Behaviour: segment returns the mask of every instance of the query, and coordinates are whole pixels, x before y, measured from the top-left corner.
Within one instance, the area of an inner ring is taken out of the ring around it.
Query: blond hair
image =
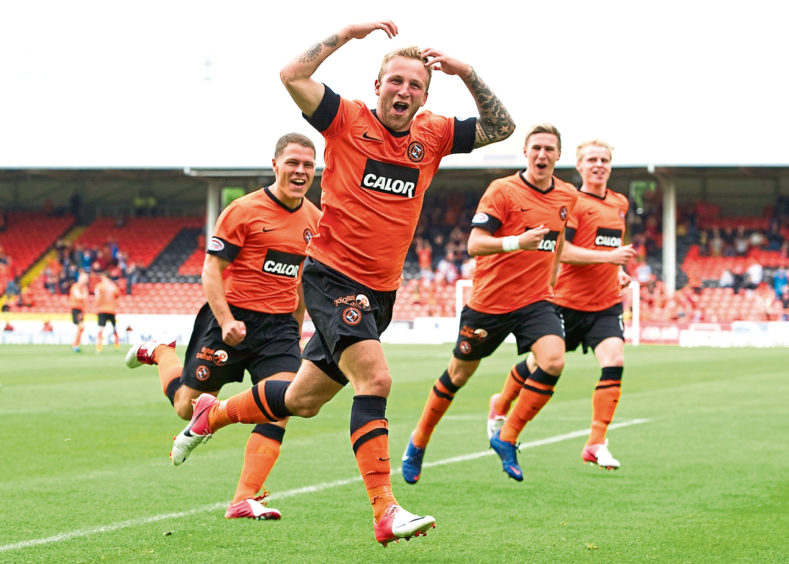
[[[391,59],[398,56],[417,60],[423,63],[428,75],[427,82],[425,86],[425,91],[428,91],[432,76],[432,70],[428,63],[428,59],[421,54],[421,50],[416,46],[410,46],[402,48],[396,49],[384,55],[379,71],[378,77],[379,83],[383,76],[385,68]]]
[[[576,151],[576,156],[579,163],[582,159],[584,150],[588,147],[593,146],[599,147],[603,148],[607,150],[609,154],[609,159],[612,157],[613,148],[610,144],[605,141],[598,139],[592,139],[583,142],[578,145]]]
[[[541,123],[533,126],[529,131],[526,136],[525,141],[525,146],[527,146],[530,138],[534,135],[543,133],[550,134],[556,136],[558,144],[558,149],[561,153],[561,135],[559,131],[556,127],[551,124],[547,123]]]

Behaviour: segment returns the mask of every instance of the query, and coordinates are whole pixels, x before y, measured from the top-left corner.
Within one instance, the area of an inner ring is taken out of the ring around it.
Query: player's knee
[[[546,362],[540,363],[540,367],[546,372],[552,375],[557,376],[561,375],[564,367],[565,361],[563,356],[554,357],[548,358]]]
[[[176,400],[173,405],[175,411],[178,416],[183,419],[187,421],[191,419],[193,412],[193,406],[191,401],[179,401],[176,397]]]

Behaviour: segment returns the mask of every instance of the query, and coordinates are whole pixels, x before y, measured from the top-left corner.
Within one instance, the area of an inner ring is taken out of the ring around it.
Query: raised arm
[[[352,24],[342,28],[339,32],[328,37],[321,42],[317,43],[286,65],[280,72],[280,78],[294,101],[305,115],[310,116],[314,113],[323,97],[325,88],[323,84],[313,79],[312,75],[326,58],[352,39],[361,39],[378,29],[383,30],[390,38],[395,36],[398,32],[394,23],[390,21],[381,21],[361,24]]]
[[[447,56],[436,50],[428,48],[422,51],[422,55],[429,58],[429,63],[433,69],[451,75],[458,75],[464,83],[473,97],[479,113],[476,129],[476,137],[474,148],[480,147],[506,139],[514,132],[515,124],[511,116],[499,99],[482,80],[471,66],[456,59]]]

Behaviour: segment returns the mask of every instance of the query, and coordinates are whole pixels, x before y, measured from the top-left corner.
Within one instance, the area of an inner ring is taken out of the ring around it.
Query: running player
[[[307,119],[326,139],[322,202],[323,213],[318,232],[308,247],[303,279],[306,305],[317,331],[306,346],[298,375],[291,385],[267,381],[253,389],[221,402],[205,394],[198,399],[190,426],[175,438],[173,462],[180,462],[210,434],[228,423],[278,420],[289,415],[312,416],[350,381],[355,393],[351,410],[351,443],[373,509],[375,539],[382,544],[423,534],[434,525],[434,517],[413,515],[400,507],[392,493],[386,404],[392,381],[379,338],[391,321],[393,305],[406,254],[413,236],[425,193],[444,155],[462,153],[509,137],[515,126],[506,109],[469,65],[433,49],[403,48],[385,55],[374,86],[378,101],[373,111],[360,102],[345,99],[311,76],[326,58],[352,39],[361,39],[378,29],[393,37],[399,31],[391,21],[349,25],[307,51],[280,71],[284,85]],[[460,77],[472,96],[480,113],[479,118],[462,120],[419,111],[425,103],[433,70]]]
[[[315,232],[320,211],[304,196],[313,181],[315,170],[315,147],[311,140],[300,134],[290,133],[278,139],[272,164],[276,179],[274,183],[233,201],[220,215],[209,243],[203,267],[202,280],[207,302],[198,313],[183,365],[176,354],[174,342],[150,341],[130,348],[125,363],[131,368],[146,364],[157,364],[162,389],[181,418],[189,420],[193,413],[193,401],[204,392],[216,397],[223,384],[242,380],[245,368],[250,373],[253,385],[265,379],[292,381],[300,363],[300,339],[304,310],[300,280],[306,245]],[[247,443],[241,476],[234,496],[225,514],[225,518],[280,519],[280,512],[261,503],[268,493],[258,495],[279,454],[285,428],[285,419],[256,425]]]
[[[402,473],[406,482],[413,484],[419,480],[425,449],[436,426],[449,407],[459,389],[466,384],[484,358],[492,354],[510,333],[515,334],[519,355],[532,350],[539,366],[522,387],[514,418],[505,436],[494,435],[490,444],[502,459],[505,473],[519,481],[523,479],[516,457],[515,439],[524,426],[547,402],[563,368],[564,347],[562,323],[553,305],[549,303],[552,279],[556,274],[565,223],[577,200],[577,189],[553,176],[555,164],[560,157],[561,141],[559,132],[553,125],[541,124],[533,128],[526,136],[524,150],[528,165],[525,171],[493,181],[482,196],[473,219],[468,244],[469,255],[477,257],[471,297],[461,313],[458,338],[447,370],[438,378],[429,394],[421,418],[412,434],[403,457]]]
[[[557,304],[564,321],[566,351],[572,351],[582,344],[583,354],[592,349],[601,367],[601,375],[593,395],[593,415],[590,435],[582,452],[582,460],[609,469],[617,469],[621,463],[610,454],[605,436],[620,398],[624,356],[623,311],[621,289],[631,281],[622,267],[636,254],[632,245],[621,245],[625,233],[628,202],[626,197],[609,189],[607,185],[611,172],[612,147],[604,141],[592,140],[580,144],[577,149],[577,167],[582,179],[578,203],[568,218],[565,243],[561,257],[562,265],[552,301]],[[535,369],[534,359],[530,356],[527,361],[514,367],[501,393],[492,396],[488,430],[494,432],[498,422],[503,420],[526,372]]]
[[[80,272],[77,281],[70,286],[69,293],[69,306],[71,309],[72,321],[76,328],[75,335],[72,345],[72,350],[77,353],[81,352],[81,340],[84,329],[84,319],[87,302],[89,295],[89,286],[88,288],[89,277],[86,272]]]
[[[107,273],[104,271],[100,273],[100,281],[94,291],[97,306],[98,320],[98,332],[96,346],[96,352],[99,353],[103,350],[104,328],[108,321],[112,326],[112,332],[115,349],[118,350],[120,346],[116,323],[117,304],[121,294],[119,287],[113,282]]]

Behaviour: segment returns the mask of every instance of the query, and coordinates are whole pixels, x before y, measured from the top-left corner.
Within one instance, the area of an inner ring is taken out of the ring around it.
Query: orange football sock
[[[509,411],[513,402],[518,396],[529,375],[525,360],[521,362],[513,366],[498,397],[493,403],[493,407],[497,414],[506,415]]]
[[[519,394],[518,399],[512,411],[506,420],[500,432],[500,439],[507,442],[515,443],[521,432],[528,422],[532,420],[548,402],[553,394],[554,389],[559,377],[548,374],[538,367],[527,379]]]
[[[168,388],[175,379],[180,379],[183,370],[183,366],[174,348],[164,345],[158,345],[155,349],[152,358],[157,367],[161,385],[164,394],[167,395]]]
[[[285,392],[290,382],[277,380],[264,380],[251,388],[235,395],[221,402],[210,409],[208,416],[209,427],[214,432],[230,423],[252,423],[261,424],[279,421],[288,417],[292,414],[285,408],[284,399]]]
[[[370,500],[376,522],[381,518],[390,504],[397,503],[391,488],[389,447],[388,438],[388,423],[385,417],[386,398],[377,396],[355,396],[351,412],[351,442],[362,478]]]
[[[100,330],[97,335],[96,348],[99,353],[103,350],[103,334],[101,330]]]
[[[425,448],[429,442],[435,427],[449,408],[459,387],[453,384],[446,370],[436,381],[429,395],[420,419],[412,436],[412,440],[414,445],[421,448]]]
[[[602,375],[596,386],[593,396],[593,417],[590,434],[587,444],[599,444],[605,442],[605,437],[608,427],[612,421],[621,393],[621,385],[622,367],[603,367]]]
[[[231,503],[235,503],[244,499],[254,498],[262,488],[280,453],[284,428],[271,424],[257,425],[248,440],[246,446],[243,465],[238,485]],[[262,434],[258,429],[262,429],[266,434]]]

